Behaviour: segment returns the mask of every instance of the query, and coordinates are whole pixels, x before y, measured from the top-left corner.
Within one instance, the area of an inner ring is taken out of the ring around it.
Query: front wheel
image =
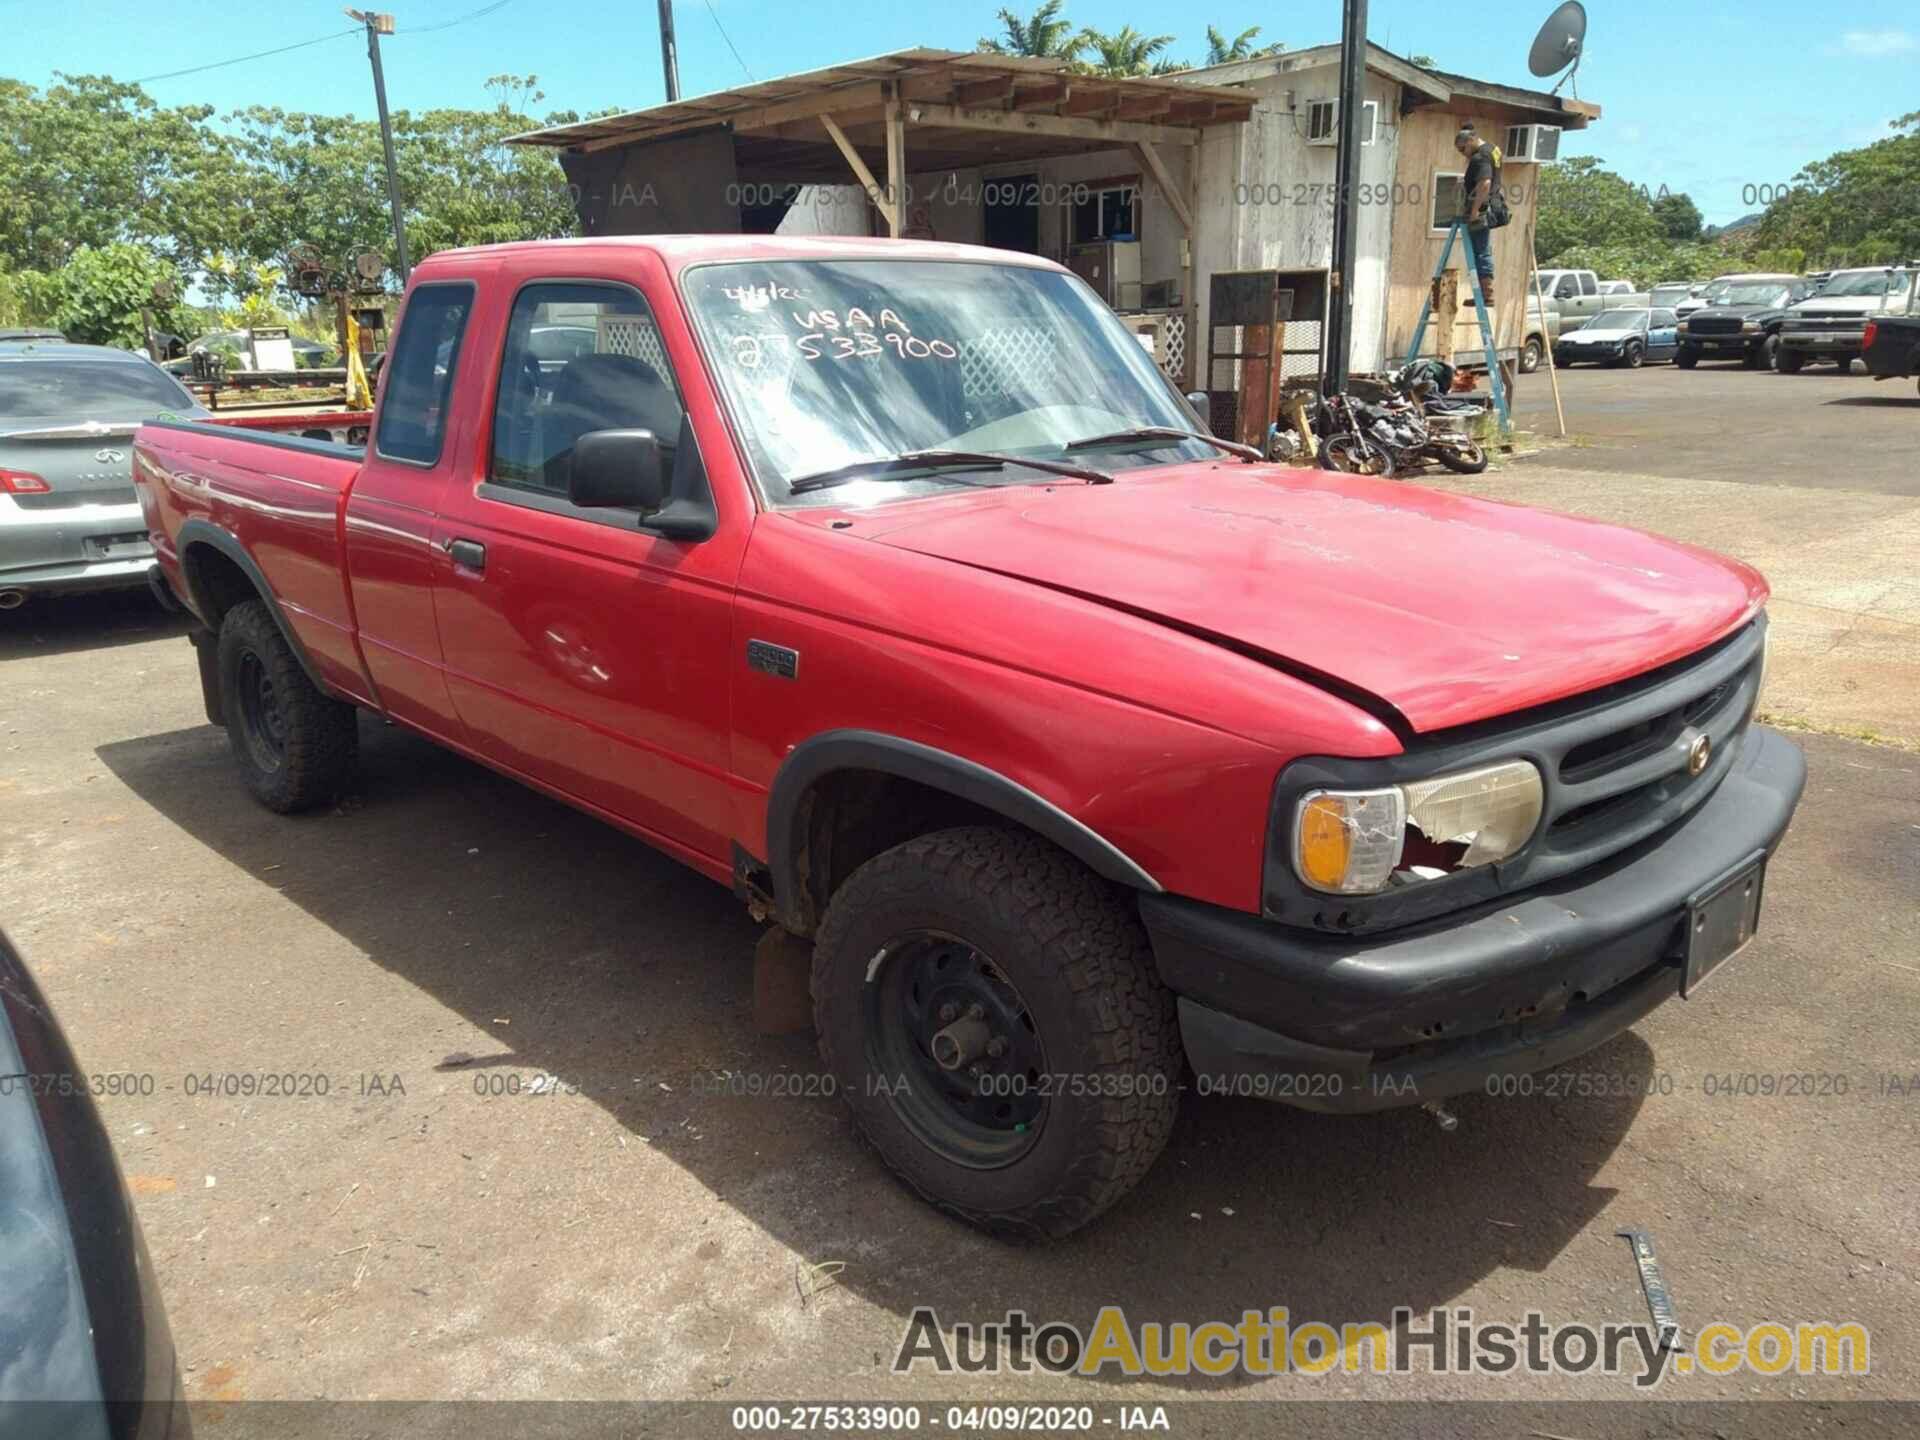
[[[1061,1237],[1100,1215],[1134,1187],[1163,1149],[1175,1120],[1182,1061],[1174,999],[1158,979],[1147,936],[1127,895],[1039,838],[1014,830],[972,826],[922,836],[887,851],[858,868],[834,895],[817,936],[812,975],[815,1021],[824,1064],[852,1110],[855,1126],[894,1173],[935,1207],[994,1234],[1033,1239]]]
[[[1489,458],[1483,447],[1471,440],[1459,439],[1451,442],[1436,442],[1430,446],[1429,452],[1445,467],[1457,473],[1468,474],[1479,474],[1486,470]]]
[[[1747,368],[1761,370],[1769,370],[1774,368],[1778,350],[1778,336],[1769,335],[1757,343],[1748,347],[1743,358]]]
[[[1644,348],[1637,342],[1628,342],[1622,354],[1621,361],[1627,368],[1634,369],[1641,368],[1645,360]]]
[[[1674,363],[1677,368],[1689,370],[1696,367],[1700,358],[1700,350],[1696,347],[1682,346],[1675,352]]]
[[[236,605],[225,614],[219,632],[217,656],[225,723],[231,749],[248,789],[268,808],[285,814],[336,798],[351,774],[357,755],[357,713],[354,707],[324,695],[310,680],[263,601],[255,600]]]
[[[1785,348],[1778,348],[1776,355],[1775,368],[1779,373],[1790,374],[1800,373],[1805,363],[1805,354],[1801,351]]]
[[[1392,457],[1381,445],[1351,434],[1338,434],[1323,440],[1319,453],[1319,467],[1329,470],[1391,479],[1396,471]]]
[[[1519,357],[1518,367],[1521,374],[1532,374],[1539,368],[1544,355],[1544,349],[1538,337],[1528,337]]]

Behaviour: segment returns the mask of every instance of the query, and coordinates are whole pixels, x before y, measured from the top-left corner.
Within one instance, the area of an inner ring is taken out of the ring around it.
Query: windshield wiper
[[[797,495],[869,478],[916,478],[892,472],[916,471],[968,470],[1016,465],[1097,484],[1112,484],[1112,476],[1090,468],[1034,459],[1017,455],[937,449],[930,449],[854,462],[797,478],[789,482],[789,494]]]
[[[1236,455],[1252,463],[1264,463],[1265,457],[1253,447],[1198,432],[1191,432],[1172,427],[1143,427],[1075,440],[1064,447],[1065,451],[1113,447],[1131,443],[1161,440],[1170,441],[1197,441]]]

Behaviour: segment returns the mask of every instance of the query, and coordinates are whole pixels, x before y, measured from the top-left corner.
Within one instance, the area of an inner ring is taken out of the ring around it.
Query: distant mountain
[[[1703,238],[1718,238],[1757,226],[1763,218],[1764,212],[1754,212],[1723,226],[1707,226],[1703,228]]]

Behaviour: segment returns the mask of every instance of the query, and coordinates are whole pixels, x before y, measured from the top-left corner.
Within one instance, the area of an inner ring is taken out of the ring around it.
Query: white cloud
[[[1915,50],[1917,43],[1915,37],[1907,32],[1896,30],[1864,31],[1846,31],[1841,38],[1841,48],[1845,53],[1864,58],[1880,58]]]

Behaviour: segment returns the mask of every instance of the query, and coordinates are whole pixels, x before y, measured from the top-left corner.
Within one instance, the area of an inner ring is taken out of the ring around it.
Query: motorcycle
[[[1407,468],[1434,461],[1457,473],[1476,474],[1486,470],[1488,459],[1483,447],[1449,426],[1434,428],[1428,417],[1461,420],[1484,409],[1480,405],[1446,399],[1452,368],[1429,360],[1386,375],[1393,394],[1376,405],[1345,394],[1325,397],[1315,419],[1321,468],[1389,479]]]

